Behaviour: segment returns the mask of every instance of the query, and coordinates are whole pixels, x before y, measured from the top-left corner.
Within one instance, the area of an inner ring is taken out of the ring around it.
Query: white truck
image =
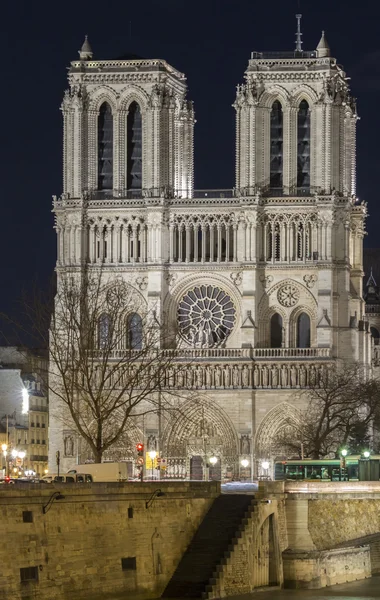
[[[94,463],[77,465],[72,469],[69,470],[67,474],[78,474],[82,473],[91,475],[94,482],[107,482],[128,481],[128,463],[124,462],[105,462],[103,463]]]

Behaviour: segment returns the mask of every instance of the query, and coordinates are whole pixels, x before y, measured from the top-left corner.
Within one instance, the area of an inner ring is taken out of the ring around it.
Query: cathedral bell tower
[[[116,60],[95,60],[87,36],[77,60],[72,62],[69,71],[69,88],[65,94],[62,106],[64,121],[64,194],[71,198],[79,198],[84,193],[93,198],[118,197],[127,198],[171,196],[192,197],[193,187],[193,138],[194,116],[192,104],[186,98],[186,77],[163,60],[147,60],[127,57]]]
[[[252,52],[245,75],[245,84],[238,86],[235,104],[237,137],[236,146],[236,187],[244,194],[260,193],[290,196],[294,195],[329,194],[333,191],[344,197],[355,196],[356,186],[355,176],[356,128],[357,115],[355,101],[351,96],[346,75],[335,59],[330,56],[330,50],[323,31],[322,37],[315,51],[302,51],[299,39],[295,52]]]

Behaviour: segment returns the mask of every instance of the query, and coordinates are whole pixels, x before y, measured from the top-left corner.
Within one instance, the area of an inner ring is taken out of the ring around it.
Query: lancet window
[[[178,219],[170,224],[170,262],[189,262],[193,263],[216,262],[228,262],[237,260],[237,229],[235,225],[228,220],[212,218],[205,220],[198,219],[184,220]]]
[[[136,102],[132,102],[129,108],[127,119],[127,185],[128,189],[142,189],[142,119],[140,107]]]
[[[310,113],[309,106],[306,100],[302,100],[299,106],[297,124],[297,188],[310,188],[310,156],[311,152],[310,143]]]
[[[111,330],[110,323],[110,316],[106,313],[102,313],[99,318],[98,323],[98,349],[102,349],[106,348],[110,341]]]
[[[143,336],[142,327],[142,320],[141,316],[137,313],[132,313],[127,317],[126,344],[126,348],[133,350],[138,350],[142,349]]]
[[[98,119],[98,190],[112,190],[113,186],[113,117],[110,105],[105,101],[100,108]]]
[[[146,224],[141,220],[133,220],[120,223],[90,223],[88,233],[88,260],[92,263],[126,263],[147,262],[148,258],[148,234]]]
[[[296,216],[294,217],[285,214],[280,217],[277,215],[269,215],[263,218],[260,231],[261,239],[261,260],[272,262],[292,262],[314,260],[318,259],[319,253],[322,257],[321,244],[320,229],[315,218],[306,216],[302,220]]]
[[[283,321],[281,315],[276,313],[272,315],[270,322],[270,340],[271,348],[278,348],[282,347],[283,339]]]
[[[283,185],[283,115],[281,103],[277,100],[272,105],[270,121],[270,189],[280,189]]]
[[[299,316],[297,320],[297,348],[309,348],[311,343],[310,324],[310,318],[307,313],[303,312]]]

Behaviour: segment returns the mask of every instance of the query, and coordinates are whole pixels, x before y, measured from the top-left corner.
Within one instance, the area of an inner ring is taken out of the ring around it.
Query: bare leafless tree
[[[61,419],[63,423],[73,425],[92,452],[95,462],[101,462],[103,454],[121,439],[131,419],[137,420],[142,414],[180,410],[180,404],[177,397],[184,391],[177,390],[167,378],[187,367],[176,361],[174,349],[176,332],[170,334],[164,324],[158,322],[155,309],[148,309],[142,296],[133,288],[120,279],[110,278],[100,269],[82,273],[59,274],[58,290],[54,299],[54,308],[47,297],[39,293],[31,300],[23,300],[24,310],[41,344],[49,348],[48,368],[39,374],[50,393],[50,405],[53,409],[55,417]]]
[[[291,424],[280,437],[278,444],[285,448],[289,455],[301,455],[301,449],[304,456],[316,459],[338,454],[340,448],[346,445],[353,436],[358,427],[367,430],[380,406],[380,381],[376,379],[367,377],[359,364],[332,367],[325,372],[305,394],[308,399],[306,410],[301,412],[299,422]]]

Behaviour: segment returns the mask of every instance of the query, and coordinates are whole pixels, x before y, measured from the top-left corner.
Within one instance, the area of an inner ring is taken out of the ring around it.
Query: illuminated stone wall
[[[218,483],[195,483],[159,484],[165,496],[156,498],[148,509],[146,503],[158,486],[141,482],[124,484],[96,484],[84,487],[77,485],[58,486],[48,485],[43,487],[31,485],[26,489],[2,487],[0,491],[0,512],[2,516],[2,539],[10,541],[0,545],[0,587],[2,600],[20,600],[24,598],[37,598],[41,600],[55,600],[72,597],[76,600],[109,600],[130,594],[135,598],[156,598],[160,596],[189,542],[219,491]],[[38,581],[21,582],[20,568],[36,567]],[[64,499],[53,501],[49,510],[43,515],[43,507],[57,490],[64,494]],[[26,511],[31,511],[33,522],[24,522]],[[130,559],[125,566],[133,567],[135,558],[136,568],[122,568],[122,559]]]

